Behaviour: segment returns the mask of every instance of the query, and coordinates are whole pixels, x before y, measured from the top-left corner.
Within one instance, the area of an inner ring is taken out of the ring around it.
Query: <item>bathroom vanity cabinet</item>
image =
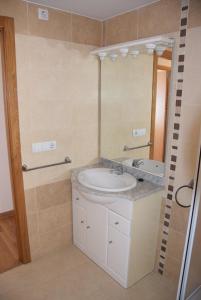
[[[155,262],[160,220],[160,213],[162,197],[162,192],[157,192],[146,197],[133,201],[125,198],[117,198],[111,203],[105,204],[95,203],[90,200],[90,194],[81,192],[73,186],[73,234],[74,244],[78,247],[90,258],[101,267],[123,286],[126,288],[132,285],[147,274],[153,271]]]

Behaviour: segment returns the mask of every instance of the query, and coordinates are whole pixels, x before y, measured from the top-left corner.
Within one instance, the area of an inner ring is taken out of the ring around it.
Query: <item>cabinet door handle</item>
[[[81,221],[82,225],[84,222],[82,219]]]
[[[90,229],[90,226],[85,227],[88,229]]]
[[[119,225],[119,224],[118,220],[116,223],[115,221],[115,225]]]
[[[79,200],[79,197],[76,197],[76,200]]]
[[[109,244],[112,244],[112,240],[111,241],[110,239]]]

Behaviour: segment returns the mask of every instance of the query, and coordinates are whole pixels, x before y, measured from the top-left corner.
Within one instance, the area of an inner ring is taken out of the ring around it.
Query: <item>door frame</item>
[[[17,231],[17,240],[19,257],[19,261],[23,263],[27,263],[31,261],[29,241],[28,232],[26,211],[24,189],[22,170],[21,151],[20,136],[18,107],[17,90],[16,60],[15,45],[15,37],[14,20],[13,18],[0,16],[0,30],[2,33],[2,55],[3,83],[5,112],[7,133],[9,157],[10,163],[10,168],[13,198]]]
[[[152,97],[151,116],[151,120],[150,139],[151,143],[149,157],[151,159],[153,159],[154,152],[155,134],[155,127],[156,111],[156,107],[157,87],[157,70],[164,70],[168,72],[171,72],[171,67],[166,67],[159,65],[158,61],[158,57],[159,58],[155,52],[154,51],[153,60],[153,74],[152,93]],[[167,107],[169,94],[169,90],[167,90],[166,101],[166,106],[165,125],[165,130],[164,145],[164,149],[163,158],[165,161],[165,149],[166,139],[167,123],[168,119],[167,112]],[[167,59],[172,61],[172,51],[168,50],[166,50],[160,57]]]

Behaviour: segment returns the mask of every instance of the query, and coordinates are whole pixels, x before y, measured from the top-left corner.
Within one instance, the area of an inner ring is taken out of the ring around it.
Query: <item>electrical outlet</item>
[[[32,146],[32,152],[34,153],[43,152],[55,150],[57,146],[56,143],[56,141],[46,141],[48,142],[33,143]]]
[[[139,129],[133,129],[133,136],[136,137],[141,136],[145,136],[146,134],[146,128],[143,128]]]

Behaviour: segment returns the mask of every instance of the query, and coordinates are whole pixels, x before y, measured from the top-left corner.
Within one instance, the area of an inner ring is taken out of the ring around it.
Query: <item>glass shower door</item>
[[[195,182],[190,215],[185,247],[180,277],[180,282],[178,290],[177,300],[201,300],[201,202],[201,145],[199,145],[199,151],[197,167],[195,178]]]

